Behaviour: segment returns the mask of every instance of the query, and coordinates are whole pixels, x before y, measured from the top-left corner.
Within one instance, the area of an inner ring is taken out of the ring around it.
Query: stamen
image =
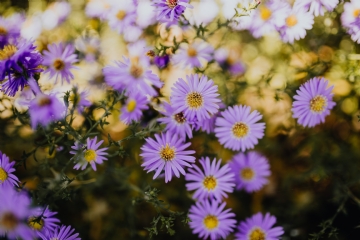
[[[207,215],[204,219],[203,221],[205,226],[208,230],[212,230],[218,226],[219,222],[218,218],[216,216],[212,215]]]
[[[29,218],[28,223],[28,225],[32,228],[36,230],[40,230],[42,229],[44,225],[44,221],[41,219],[39,220],[35,217],[31,217],[33,218]]]
[[[232,129],[233,135],[238,138],[243,138],[247,136],[249,131],[249,130],[248,126],[244,123],[240,122],[236,122],[238,123],[235,123]]]
[[[185,118],[183,113],[181,112],[179,113],[174,115],[174,118],[177,123],[184,124],[182,123],[186,122],[186,118]]]
[[[360,17],[360,9],[355,9],[353,12],[353,16],[356,18]]]
[[[162,159],[166,161],[170,161],[174,159],[175,155],[175,150],[168,145],[170,144],[166,144],[166,146],[161,148],[159,154]]]
[[[188,94],[186,98],[187,102],[187,104],[190,108],[197,109],[203,105],[203,98],[201,94],[197,92],[192,92]]]
[[[270,18],[272,14],[271,10],[265,7],[262,7],[260,10],[260,14],[261,18],[265,21],[269,19]]]
[[[16,46],[12,45],[7,45],[1,50],[0,51],[0,60],[3,60],[11,58],[17,51],[18,50]]]
[[[8,213],[3,214],[2,218],[0,220],[0,225],[2,225],[5,229],[6,230],[12,230],[18,225],[19,221],[16,216],[12,213],[10,212],[6,212]]]
[[[327,101],[326,98],[320,95],[319,95],[315,97],[310,101],[310,107],[311,111],[315,112],[316,113],[322,113],[325,109],[327,105]]]
[[[258,228],[255,228],[249,235],[249,240],[265,240],[266,238],[266,236],[264,232]]]
[[[122,10],[119,10],[117,14],[116,15],[117,19],[119,20],[123,20],[126,16],[126,12]]]
[[[290,16],[286,18],[286,23],[288,27],[292,27],[296,25],[298,22],[296,15],[290,15]]]
[[[197,56],[197,50],[191,47],[189,47],[187,51],[187,53],[189,57],[193,57]]]
[[[7,34],[7,30],[2,26],[0,26],[0,35],[5,36]]]
[[[249,181],[253,179],[255,174],[253,170],[250,168],[242,168],[244,169],[240,170],[240,175],[243,180],[245,180]]]
[[[139,66],[136,64],[132,64],[130,68],[130,74],[135,78],[139,78],[143,73],[143,69]]]
[[[96,159],[97,155],[95,151],[91,149],[89,149],[85,151],[84,155],[84,159],[88,162],[94,161]]]
[[[130,100],[127,105],[127,111],[129,112],[133,112],[135,110],[137,103],[135,100]]]
[[[0,184],[1,184],[8,178],[8,174],[7,173],[4,169],[0,167]]]
[[[64,69],[65,67],[65,63],[60,59],[56,59],[53,64],[53,68],[54,66],[55,70],[60,71]]]
[[[172,9],[176,7],[178,2],[178,0],[166,0],[166,5],[167,3],[168,7]]]
[[[203,180],[203,184],[205,188],[209,191],[215,189],[216,185],[217,187],[217,182],[215,177],[213,176],[208,176]]]
[[[37,102],[39,106],[47,106],[51,104],[52,102],[51,98],[47,97],[49,96],[43,95],[41,96],[39,96]]]

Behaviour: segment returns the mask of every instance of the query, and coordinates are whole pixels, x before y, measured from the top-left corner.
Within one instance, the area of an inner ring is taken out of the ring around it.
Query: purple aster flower
[[[281,37],[284,42],[293,43],[294,43],[294,40],[298,40],[304,38],[306,35],[306,30],[310,30],[311,29],[314,22],[314,16],[304,8],[302,7],[294,7],[294,8],[286,12],[287,14],[285,20],[282,25],[279,29]]]
[[[126,89],[129,94],[132,92],[140,92],[145,95],[156,96],[159,94],[155,90],[151,85],[161,88],[163,84],[160,80],[157,75],[153,74],[151,70],[148,69],[150,65],[149,60],[145,57],[129,59],[130,58],[123,57],[124,62],[115,62],[117,66],[106,66],[103,70],[105,77],[105,82],[112,87],[120,92]]]
[[[324,14],[324,8],[328,11],[330,12],[334,10],[334,8],[338,5],[339,1],[340,0],[296,0],[294,4],[294,7],[303,7],[311,13],[317,16],[321,15],[322,17]]]
[[[192,169],[188,169],[189,173],[185,177],[188,183],[186,185],[188,191],[195,191],[193,198],[199,201],[204,201],[208,199],[215,200],[220,202],[223,198],[227,198],[227,192],[229,193],[233,192],[234,186],[234,175],[231,170],[227,164],[220,168],[221,160],[216,161],[215,158],[211,163],[209,157],[205,157],[200,159],[199,161],[203,169],[201,169],[193,163]]]
[[[12,173],[16,171],[15,170],[13,167],[15,165],[15,161],[10,162],[8,156],[4,154],[0,151],[0,189],[5,187],[10,188],[18,185],[19,179]]]
[[[109,26],[120,34],[124,33],[125,28],[130,25],[131,25],[135,22],[136,18],[136,9],[135,5],[133,1],[114,1],[111,6],[111,8],[108,14],[107,13],[107,18],[109,22]]]
[[[90,0],[92,1],[88,1],[85,8],[85,13],[88,17],[93,18],[97,18],[104,19],[108,13],[110,9],[110,1],[108,0]]]
[[[210,117],[209,119],[205,119],[201,121],[196,121],[192,122],[193,126],[196,131],[199,131],[200,129],[205,132],[209,134],[214,132],[215,126],[216,118],[220,116],[219,112]]]
[[[244,189],[249,193],[260,190],[268,182],[267,177],[271,176],[270,167],[267,159],[262,155],[254,151],[252,151],[245,154],[244,153],[240,153],[234,156],[232,160],[229,164],[231,171],[235,174],[236,188],[238,190]]]
[[[214,58],[218,63],[222,69],[227,70],[234,76],[238,75],[242,75],[245,71],[245,64],[240,61],[239,60],[239,56],[233,52],[228,49],[222,48],[220,48],[216,50],[214,54]]]
[[[99,53],[100,40],[99,37],[95,36],[84,36],[77,38],[75,41],[75,46],[78,51],[84,55],[85,61],[91,62],[95,62],[97,57]]]
[[[328,82],[325,78],[315,78],[317,77],[311,79],[302,85],[301,85],[299,90],[297,90],[297,95],[295,95],[292,110],[294,118],[298,118],[298,123],[305,127],[312,127],[316,125],[325,121],[325,117],[330,114],[330,110],[337,104],[331,100],[333,95],[331,92],[334,86],[327,88]]]
[[[344,11],[341,16],[342,25],[347,29],[347,31],[351,36],[352,40],[358,43],[360,43],[360,2],[358,1],[353,1],[349,2],[344,3]]]
[[[260,212],[248,218],[244,221],[240,222],[238,229],[240,231],[235,235],[237,240],[241,240],[248,239],[253,240],[258,239],[275,240],[279,240],[284,232],[282,227],[272,227],[276,222],[276,218],[268,213],[263,216]]]
[[[13,21],[17,19],[13,18],[8,18],[0,17],[0,49],[9,44],[19,37],[20,37],[20,28],[21,24],[19,24],[19,22]]]
[[[63,118],[65,113],[66,109],[63,103],[54,95],[49,95],[39,92],[38,91],[35,98],[30,102],[29,109],[31,125],[34,130],[37,126],[39,124],[46,126],[51,122],[59,120]]]
[[[76,155],[72,158],[79,162],[74,166],[74,169],[79,170],[79,169],[84,170],[87,166],[89,162],[91,166],[94,171],[97,171],[96,164],[102,164],[104,160],[108,160],[106,156],[108,156],[106,152],[108,148],[107,147],[99,149],[100,145],[105,141],[103,140],[97,142],[97,136],[94,137],[96,138],[91,139],[88,137],[86,141],[86,146],[83,146],[81,143],[75,142],[74,146],[70,147],[75,150],[74,151],[70,151],[70,154]]]
[[[19,192],[15,191],[12,187],[5,187],[0,189],[1,202],[0,207],[0,236],[7,236],[8,239],[16,239],[20,238],[24,240],[31,240],[35,238],[35,234],[29,226],[28,227],[27,220],[31,213],[30,210],[30,200],[28,196],[23,192]]]
[[[210,118],[214,114],[218,112],[219,107],[218,103],[222,102],[218,97],[218,88],[211,79],[209,81],[207,77],[208,76],[195,74],[195,75],[186,76],[187,82],[181,78],[179,78],[172,88],[172,92],[170,98],[172,107],[179,112],[183,112],[185,117],[190,121],[193,121],[195,118],[199,121]]]
[[[192,7],[189,3],[188,5],[189,0],[154,0],[154,6],[156,7],[155,11],[157,12],[157,19],[158,21],[167,22],[172,22],[176,20],[177,21],[183,13],[184,12],[186,8],[192,8]]]
[[[129,95],[127,100],[125,104],[122,108],[121,111],[120,120],[124,122],[125,124],[129,124],[133,121],[138,121],[141,119],[142,115],[142,111],[148,109],[148,101],[146,97],[140,92],[136,92]]]
[[[161,133],[161,135],[155,133],[155,140],[151,138],[146,138],[146,144],[141,147],[142,153],[139,155],[144,158],[144,162],[141,166],[149,172],[157,170],[156,171],[153,179],[157,178],[164,169],[165,175],[165,182],[171,181],[173,174],[179,178],[180,174],[185,175],[185,171],[183,167],[191,167],[190,163],[194,163],[196,158],[190,155],[196,152],[192,150],[184,150],[192,143],[185,143],[175,135],[167,131],[166,134]]]
[[[193,137],[192,132],[192,128],[190,124],[186,119],[183,113],[184,112],[179,112],[169,104],[165,102],[164,102],[163,106],[164,106],[165,111],[161,113],[165,115],[165,117],[159,118],[158,117],[158,121],[161,123],[166,124],[166,126],[165,130],[177,135],[184,141],[186,140],[186,135],[190,139]]]
[[[221,144],[222,144],[227,148],[237,151],[241,149],[243,152],[247,149],[253,148],[264,135],[265,123],[255,123],[262,118],[262,115],[256,110],[250,113],[251,108],[249,106],[241,105],[237,105],[232,107],[228,107],[225,111],[221,113],[222,117],[217,117],[215,124],[215,134]]]
[[[48,51],[46,50],[43,52],[44,58],[43,64],[49,68],[45,72],[50,72],[50,79],[55,76],[55,83],[57,83],[59,76],[62,84],[65,79],[69,83],[74,77],[70,70],[77,68],[72,65],[79,60],[77,60],[77,56],[74,52],[74,46],[70,44],[65,46],[62,43],[58,44],[52,44],[48,45]]]
[[[169,55],[164,55],[162,56],[155,56],[154,58],[154,62],[156,66],[160,69],[166,68],[170,60]]]
[[[224,210],[226,203],[221,203],[214,201],[210,201],[206,200],[202,202],[198,202],[190,208],[189,213],[189,218],[192,220],[189,223],[190,227],[193,231],[194,234],[198,234],[199,238],[206,239],[210,237],[211,240],[225,239],[234,229],[236,224],[236,220],[234,220],[235,214],[231,212],[230,213],[231,209]]]
[[[41,72],[43,70],[38,66],[42,63],[42,58],[40,54],[35,50],[36,48],[31,41],[22,40],[15,44],[10,44],[3,47],[0,51],[0,80],[5,80],[1,85],[1,90],[6,94],[10,96],[14,96],[19,89],[23,90],[23,89],[28,83],[28,79],[34,76],[34,74]]]
[[[42,240],[50,240],[54,239],[59,240],[80,240],[82,239],[77,236],[79,235],[78,233],[74,233],[75,229],[74,230],[71,226],[67,226],[63,225],[60,227],[58,227],[54,230],[56,231],[50,232],[50,231],[45,234],[41,234],[40,232],[39,236],[43,239]]]
[[[38,234],[40,233],[45,234],[49,231],[53,232],[60,222],[61,221],[53,216],[57,214],[57,212],[53,212],[48,209],[48,207],[44,208],[39,207],[32,210],[32,216],[29,217],[28,222],[29,226]]]
[[[213,59],[212,54],[214,51],[213,47],[206,42],[202,40],[197,40],[190,44],[185,43],[181,43],[179,48],[176,53],[173,57],[174,63],[182,65],[184,67],[188,67],[193,68],[197,67],[200,68],[204,66],[206,62],[208,62],[212,60]]]
[[[79,113],[83,113],[84,112],[84,108],[87,107],[91,106],[92,104],[87,98],[87,97],[89,94],[89,92],[84,91],[79,93],[77,89],[76,89],[74,93],[74,90],[70,96],[70,99],[72,102],[75,107],[76,105],[76,108]]]

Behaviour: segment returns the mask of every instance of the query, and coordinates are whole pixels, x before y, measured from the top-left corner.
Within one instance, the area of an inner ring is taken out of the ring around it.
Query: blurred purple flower
[[[14,42],[20,35],[20,28],[21,24],[18,23],[20,22],[14,21],[18,19],[14,18],[10,17],[11,18],[5,18],[0,16],[0,49],[1,49],[5,46]]]
[[[47,205],[47,207],[46,208],[38,207],[32,210],[31,216],[29,217],[28,222],[29,226],[38,234],[40,233],[45,234],[49,231],[54,231],[60,221],[60,220],[53,216],[57,214],[57,212],[53,212],[49,210]]]
[[[337,104],[331,100],[333,95],[331,92],[334,86],[327,88],[328,81],[323,78],[315,78],[317,77],[311,79],[302,85],[301,85],[299,90],[297,90],[297,95],[295,95],[292,110],[294,118],[298,118],[298,123],[305,127],[312,127],[316,125],[325,121],[325,117],[330,114],[330,110]]]
[[[44,52],[44,59],[43,64],[49,68],[45,72],[50,72],[50,79],[55,76],[55,83],[57,83],[59,76],[62,84],[65,79],[69,83],[74,77],[70,70],[77,68],[73,64],[78,61],[77,56],[74,52],[74,47],[71,43],[65,46],[61,43],[59,44],[52,44],[48,45],[48,52],[46,49]]]
[[[167,133],[155,134],[155,140],[152,138],[145,138],[146,142],[141,148],[142,152],[140,155],[144,158],[144,163],[141,165],[147,172],[156,171],[153,179],[157,178],[164,169],[165,173],[165,183],[171,181],[173,174],[179,178],[180,174],[185,175],[185,171],[183,167],[191,167],[190,163],[194,163],[196,158],[190,155],[196,152],[192,150],[185,150],[192,143],[185,143],[175,135],[167,131]]]
[[[360,43],[360,2],[358,1],[353,1],[355,0],[348,2],[344,3],[344,11],[341,16],[341,20],[342,24],[347,30],[347,32],[351,35],[351,39],[355,42]]]
[[[235,236],[237,240],[251,239],[260,239],[277,240],[281,239],[281,236],[284,232],[282,227],[272,227],[276,222],[276,218],[268,213],[263,216],[260,212],[248,218],[244,221],[240,222],[238,229],[239,231]]]
[[[235,174],[236,188],[238,190],[244,189],[249,193],[260,190],[268,181],[267,179],[271,174],[270,170],[270,166],[267,159],[262,155],[254,151],[252,151],[245,154],[244,153],[240,153],[234,156],[231,162],[228,163],[231,169],[231,172]]]
[[[80,240],[82,239],[77,236],[79,235],[78,233],[74,233],[75,229],[74,230],[71,226],[67,226],[63,225],[60,227],[58,227],[54,230],[56,231],[50,232],[50,231],[45,234],[39,234],[39,235],[42,239],[43,240],[50,240],[54,239],[59,240]]]
[[[264,135],[265,123],[255,123],[262,118],[262,115],[256,110],[250,113],[251,109],[249,106],[241,105],[237,105],[232,107],[228,107],[225,111],[221,112],[222,117],[218,117],[216,120],[215,134],[219,141],[225,147],[237,151],[241,149],[243,152],[247,149],[253,148]]]
[[[212,55],[214,51],[213,47],[209,44],[206,42],[202,40],[198,40],[190,44],[185,43],[181,43],[179,48],[176,53],[173,57],[174,63],[182,65],[184,67],[188,67],[193,68],[197,67],[200,68],[204,66],[205,62],[209,62],[213,59]]]
[[[162,56],[155,56],[154,58],[154,62],[156,66],[160,69],[166,68],[170,60],[169,55],[164,55]]]
[[[189,3],[188,5],[189,0],[154,0],[155,11],[157,12],[157,20],[162,22],[175,21],[179,21],[178,20],[185,10],[187,8],[192,8],[192,7]]]
[[[70,100],[71,100],[73,104],[76,108],[79,113],[83,113],[84,112],[84,108],[87,107],[91,106],[92,104],[87,98],[89,94],[89,92],[84,91],[79,93],[77,89],[76,92],[72,92],[70,96]]]
[[[109,22],[109,26],[120,34],[125,34],[126,31],[124,31],[127,27],[134,24],[136,19],[136,7],[134,1],[128,0],[126,1],[113,1],[111,5],[111,7],[108,14],[107,13],[107,18]]]
[[[199,201],[214,200],[220,202],[223,198],[227,198],[227,193],[232,193],[235,186],[234,181],[234,175],[228,165],[226,164],[220,168],[221,160],[214,159],[211,163],[209,157],[202,157],[199,161],[203,169],[200,169],[197,165],[193,164],[192,169],[188,169],[189,173],[186,174],[185,178],[187,182],[186,186],[188,191],[196,190],[193,196],[194,199]]]
[[[133,121],[139,121],[141,118],[144,110],[148,109],[148,101],[146,97],[140,92],[134,92],[128,96],[128,98],[125,104],[122,108],[121,111],[120,120],[124,122],[125,124],[129,124]]]
[[[15,168],[12,167],[15,165],[15,161],[10,162],[8,156],[4,154],[0,151],[0,189],[3,188],[11,188],[13,187],[18,186],[19,179],[12,173],[15,172]]]
[[[324,8],[328,11],[330,12],[334,10],[335,7],[339,4],[339,0],[296,0],[294,4],[294,7],[303,7],[311,13],[317,16],[321,15],[322,17],[324,14]]]
[[[210,201],[207,200],[203,201],[196,202],[196,204],[190,207],[189,214],[190,221],[189,224],[194,234],[198,234],[199,238],[204,239],[210,238],[212,240],[224,239],[232,232],[236,225],[235,214],[231,212],[230,213],[231,209],[224,210],[226,203],[221,203],[214,201]]]

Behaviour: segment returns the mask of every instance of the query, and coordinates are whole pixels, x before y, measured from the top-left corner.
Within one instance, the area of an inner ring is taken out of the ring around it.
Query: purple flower
[[[185,143],[175,135],[167,131],[166,134],[161,133],[161,135],[155,133],[155,140],[151,138],[146,138],[146,144],[141,147],[142,153],[139,155],[144,158],[144,162],[141,166],[149,172],[157,170],[156,171],[153,179],[157,178],[164,169],[165,173],[165,182],[171,181],[173,174],[177,177],[180,178],[180,173],[184,175],[186,174],[183,166],[190,167],[192,166],[188,163],[194,163],[196,158],[190,155],[196,152],[192,150],[185,150],[191,143]]]
[[[235,235],[237,240],[252,239],[250,240],[256,239],[279,240],[281,236],[284,232],[282,227],[276,227],[272,228],[276,222],[276,218],[268,213],[267,212],[264,217],[260,212],[248,218],[244,221],[240,222],[238,229],[240,231]]]
[[[0,151],[0,189],[5,187],[10,188],[18,185],[19,179],[12,173],[16,171],[15,170],[13,167],[15,165],[15,161],[10,162],[8,156],[4,154]]]
[[[29,226],[28,227],[27,220],[31,213],[30,210],[30,200],[28,196],[23,192],[19,192],[15,191],[12,187],[5,187],[0,189],[1,202],[0,207],[0,236],[7,236],[8,239],[16,239],[20,238],[26,240],[31,240],[35,238],[35,234]]]
[[[337,104],[331,100],[333,95],[331,92],[334,86],[327,88],[328,82],[325,78],[315,78],[317,77],[311,79],[302,85],[301,85],[299,90],[297,90],[297,95],[295,95],[292,110],[294,118],[298,118],[298,123],[305,127],[312,127],[316,125],[325,121],[325,117],[330,114],[330,110]]]
[[[184,112],[179,112],[169,104],[165,102],[164,103],[163,105],[165,110],[166,111],[162,112],[165,116],[166,117],[158,118],[159,123],[167,124],[166,125],[165,131],[169,131],[170,133],[178,135],[184,142],[186,139],[186,135],[190,139],[193,137],[192,132],[192,128],[188,121],[186,119],[183,113]]]
[[[170,60],[169,55],[164,55],[162,56],[155,56],[154,58],[154,62],[156,66],[160,69],[166,68]]]
[[[244,153],[240,153],[234,156],[231,162],[228,163],[231,169],[231,172],[235,174],[236,188],[238,190],[244,189],[249,193],[260,190],[268,181],[267,179],[271,174],[270,170],[270,166],[267,159],[262,155],[254,151],[252,151],[245,154]]]
[[[124,122],[125,124],[129,124],[133,121],[139,121],[142,116],[142,111],[148,109],[148,101],[146,97],[140,92],[136,92],[129,95],[127,100],[124,106],[122,107],[121,111],[120,120]]]
[[[55,239],[58,240],[80,240],[82,239],[77,236],[79,235],[78,233],[74,233],[75,229],[74,230],[71,226],[67,226],[63,225],[61,227],[57,227],[54,232],[48,232],[45,234],[39,234],[39,235],[42,239],[43,240]]]
[[[194,234],[198,234],[199,238],[206,239],[210,237],[211,240],[217,240],[221,238],[225,239],[233,230],[236,224],[236,220],[234,220],[235,214],[231,212],[230,213],[231,209],[224,210],[226,203],[219,203],[215,201],[210,201],[206,200],[202,202],[198,202],[190,208],[189,213],[189,217],[191,221],[189,224]]]
[[[321,15],[322,17],[324,14],[324,8],[328,11],[330,12],[334,10],[334,8],[338,5],[339,1],[340,0],[296,0],[294,4],[294,7],[303,7],[311,13],[317,16]]]
[[[187,78],[187,82],[181,78],[176,82],[172,88],[172,92],[170,98],[172,106],[175,110],[176,108],[178,112],[183,112],[185,117],[190,121],[193,121],[195,118],[199,121],[210,118],[214,114],[218,112],[219,107],[218,103],[222,101],[218,97],[218,88],[212,80],[208,80],[207,76],[195,74],[185,77]]]
[[[74,46],[70,44],[65,46],[63,43],[58,44],[52,44],[48,45],[48,52],[46,49],[44,52],[44,60],[43,64],[49,68],[45,72],[50,72],[50,79],[55,76],[55,84],[60,76],[61,82],[62,84],[65,79],[69,83],[74,77],[70,70],[77,68],[72,65],[79,60],[77,60],[77,56],[74,52]]]
[[[10,96],[14,96],[19,89],[23,90],[23,89],[28,83],[28,79],[32,77],[37,73],[43,71],[39,67],[42,61],[41,55],[35,50],[36,48],[31,41],[22,40],[15,44],[11,44],[4,46],[0,52],[0,80],[5,80],[1,85],[1,90],[6,94]]]
[[[204,41],[203,40],[199,40],[192,43],[193,44],[182,43],[176,53],[173,57],[174,63],[182,65],[184,67],[188,67],[193,68],[197,67],[200,68],[204,66],[206,62],[208,62],[213,59],[212,54],[214,51],[213,47]]]
[[[157,12],[157,19],[158,21],[167,22],[172,22],[176,20],[177,21],[181,15],[182,15],[186,8],[192,8],[192,7],[189,3],[188,5],[189,0],[154,0],[154,6],[156,7],[155,11]]]
[[[125,33],[124,31],[127,26],[129,26],[135,22],[136,18],[136,10],[135,5],[133,1],[114,1],[108,14],[107,13],[107,18],[109,22],[109,26],[120,34]]]
[[[358,1],[352,1],[350,2],[346,2],[344,5],[344,11],[341,16],[342,25],[346,28],[347,28],[347,32],[351,35],[352,40],[358,43],[360,43],[360,2]]]
[[[15,40],[20,36],[20,29],[21,23],[17,22],[17,18],[12,17],[8,18],[6,18],[0,17],[0,49],[9,44]]]
[[[76,108],[79,113],[83,113],[84,112],[84,108],[87,107],[91,106],[92,104],[88,99],[87,101],[87,97],[89,94],[90,93],[85,91],[80,93],[79,94],[78,89],[76,89],[74,93],[73,91],[72,94],[70,96],[70,100],[71,100],[73,104]]]
[[[39,92],[38,92],[35,98],[30,103],[29,110],[32,128],[35,129],[38,124],[46,126],[51,122],[59,120],[63,118],[66,109],[63,103],[59,101],[57,97],[53,95],[49,95]]]
[[[75,41],[75,45],[76,49],[84,55],[85,55],[85,61],[91,62],[95,62],[98,54],[99,54],[100,39],[96,36],[84,36],[77,38]]]
[[[44,208],[39,207],[32,210],[32,216],[29,217],[28,221],[28,225],[38,234],[40,233],[45,234],[49,231],[54,231],[60,221],[60,220],[54,217],[53,216],[57,214],[57,212],[53,212],[48,209],[48,207]]]
[[[265,123],[255,123],[262,118],[262,115],[256,110],[250,113],[250,107],[243,105],[237,105],[232,107],[228,107],[225,111],[221,113],[222,117],[218,117],[216,120],[215,134],[221,144],[222,144],[227,148],[237,151],[241,149],[243,152],[247,149],[253,148],[264,135]]]
[[[242,75],[245,71],[245,64],[240,61],[239,60],[239,56],[232,51],[228,49],[222,48],[220,48],[216,50],[214,54],[214,58],[218,63],[222,69],[227,70],[233,75]]]
[[[126,89],[129,94],[132,92],[140,92],[145,95],[156,96],[159,94],[155,90],[151,85],[161,88],[163,84],[160,80],[157,75],[153,74],[149,68],[150,64],[148,59],[144,57],[131,59],[123,57],[124,62],[115,62],[117,66],[106,66],[103,70],[105,77],[105,82],[112,87],[120,92]]]
[[[199,201],[204,201],[208,199],[215,200],[220,202],[223,198],[227,198],[227,192],[233,192],[234,186],[234,175],[231,170],[227,164],[220,168],[221,160],[216,161],[215,158],[211,163],[209,157],[205,157],[200,159],[199,161],[203,169],[201,169],[193,163],[192,169],[188,169],[189,173],[185,177],[188,183],[186,185],[188,191],[195,191],[193,198]]]
[[[74,151],[70,151],[70,154],[76,155],[72,158],[77,161],[79,162],[74,166],[74,169],[79,170],[79,169],[84,170],[87,166],[89,162],[91,166],[94,171],[97,171],[96,164],[100,164],[104,163],[102,162],[108,159],[106,157],[107,153],[106,152],[108,148],[107,147],[99,149],[100,145],[105,141],[103,140],[97,142],[97,138],[95,135],[95,138],[91,139],[88,137],[86,141],[86,146],[83,146],[81,143],[75,142],[74,146],[70,147],[75,150]]]

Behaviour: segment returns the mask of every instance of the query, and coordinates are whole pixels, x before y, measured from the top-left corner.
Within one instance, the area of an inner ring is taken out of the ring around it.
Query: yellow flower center
[[[2,26],[0,26],[0,35],[5,36],[7,34],[7,30]]]
[[[244,123],[240,122],[236,122],[232,128],[232,131],[235,137],[240,138],[242,138],[248,135],[249,130],[248,126]]]
[[[7,230],[12,230],[18,225],[19,221],[15,215],[12,213],[8,212],[4,214],[0,220],[0,225],[1,225]]]
[[[52,100],[47,96],[46,95],[42,95],[40,96],[39,96],[37,101],[38,105],[42,107],[42,106],[46,106],[51,104]]]
[[[290,16],[286,18],[286,23],[288,27],[292,27],[296,25],[298,22],[297,17],[294,15],[290,15]]]
[[[44,221],[42,219],[38,220],[37,218],[33,217],[31,218],[29,218],[28,223],[28,225],[32,228],[36,230],[41,230],[44,226]]]
[[[127,105],[127,111],[129,112],[133,112],[135,109],[137,104],[135,100],[130,100]]]
[[[168,7],[172,9],[176,7],[177,5],[178,0],[166,0],[166,5],[167,3]]]
[[[356,18],[360,16],[360,9],[355,9],[353,12],[353,16]]]
[[[326,98],[320,95],[319,95],[315,97],[310,101],[310,107],[311,111],[318,113],[320,113],[324,111],[327,104],[327,102]]]
[[[60,71],[64,69],[65,65],[65,64],[61,59],[57,59],[53,62],[53,66],[55,70]]]
[[[271,10],[265,7],[262,7],[260,10],[260,15],[262,19],[262,20],[266,21],[267,20],[271,17],[272,13]]]
[[[8,177],[8,175],[6,171],[2,168],[0,166],[0,184],[5,181]]]
[[[213,176],[208,176],[203,180],[203,184],[205,188],[209,191],[214,189],[216,187],[217,183],[216,178]]]
[[[162,159],[166,161],[170,161],[174,159],[175,155],[175,150],[168,145],[170,144],[166,144],[166,146],[161,148],[159,154]]]
[[[193,57],[197,56],[197,52],[196,49],[195,49],[191,47],[189,47],[187,51],[187,53],[189,57]]]
[[[89,149],[85,151],[84,155],[84,159],[88,162],[94,161],[96,159],[97,155],[95,151],[96,150]]]
[[[18,50],[16,46],[9,44],[11,45],[7,45],[1,50],[0,51],[0,60],[3,60],[8,59],[14,55],[17,51]]]
[[[126,14],[126,12],[122,10],[119,10],[117,14],[116,15],[117,19],[122,20],[125,18]]]
[[[204,219],[203,221],[205,226],[208,230],[212,230],[218,226],[219,222],[218,218],[216,216],[212,215],[207,215]]]
[[[143,69],[139,66],[136,64],[132,64],[130,68],[130,74],[135,78],[139,78],[143,73]]]
[[[249,240],[265,240],[266,238],[265,233],[261,230],[258,228],[254,228],[256,229],[253,229],[251,233],[249,235]]]
[[[248,181],[253,179],[254,175],[255,175],[253,170],[250,168],[242,168],[244,169],[240,170],[240,177],[241,175],[242,179],[247,180],[248,180]]]
[[[203,97],[200,93],[196,92],[192,92],[188,94],[187,95],[186,99],[187,101],[187,105],[191,108],[196,109],[202,106],[203,104]]]
[[[181,112],[179,113],[174,115],[174,118],[177,123],[184,124],[182,123],[186,122],[186,118],[185,118],[183,113]]]

